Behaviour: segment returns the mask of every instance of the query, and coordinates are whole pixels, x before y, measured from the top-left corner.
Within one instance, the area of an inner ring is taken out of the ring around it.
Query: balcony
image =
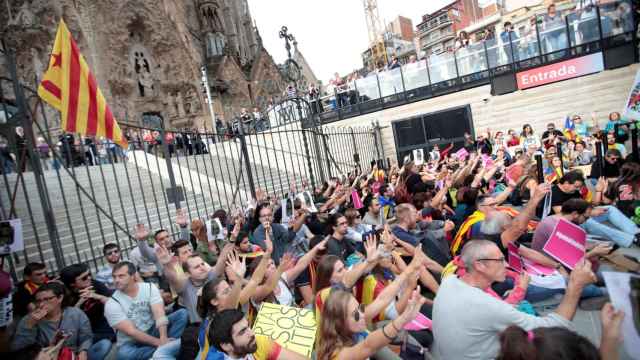
[[[433,18],[422,23],[417,25],[418,34],[421,35],[425,34],[433,30],[452,24],[453,22],[446,14],[443,16],[441,15],[435,19]]]
[[[517,90],[515,79],[517,73],[572,59],[581,58],[587,55],[602,56],[604,70],[627,65],[638,61],[638,40],[632,15],[623,21],[616,19],[615,7],[622,1],[616,1],[596,8],[598,15],[591,18],[581,18],[574,12],[566,13],[564,26],[552,28],[538,25],[526,33],[504,39],[499,38],[475,43],[451,53],[446,52],[391,70],[371,74],[321,98],[323,111],[319,114],[322,123],[328,123],[480,86],[492,85],[493,94],[501,94]],[[504,90],[494,81],[499,78],[513,80],[513,88]]]

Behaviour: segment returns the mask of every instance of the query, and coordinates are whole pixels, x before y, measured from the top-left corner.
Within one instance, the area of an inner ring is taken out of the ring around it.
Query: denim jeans
[[[564,288],[556,289],[550,289],[533,285],[529,285],[527,288],[525,299],[526,300],[532,303],[539,302],[550,298],[557,294],[564,294],[565,290]],[[592,284],[591,284],[583,288],[581,295],[581,299],[606,295],[603,289]]]
[[[588,234],[600,236],[614,242],[623,247],[629,247],[635,239],[635,235],[640,232],[640,228],[624,214],[614,206],[606,206],[607,211],[602,215],[590,218],[584,223],[581,226]],[[602,224],[602,222],[609,222],[612,226]]]
[[[93,344],[87,351],[88,360],[104,360],[111,350],[112,344],[111,340],[107,339],[101,339]]]
[[[117,355],[117,360],[124,360],[175,359],[180,349],[180,338],[188,321],[188,312],[184,309],[180,309],[167,316],[169,321],[167,335],[170,338],[177,339],[160,347],[156,347],[129,342],[119,345]],[[159,337],[159,332],[154,325],[147,333],[152,336]]]

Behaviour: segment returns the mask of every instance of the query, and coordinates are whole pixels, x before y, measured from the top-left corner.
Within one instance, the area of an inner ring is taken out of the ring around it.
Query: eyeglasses
[[[360,304],[357,309],[353,312],[353,317],[356,322],[359,322],[361,314],[364,316],[364,305],[362,304]]]
[[[113,250],[108,252],[107,251],[106,256],[111,256],[117,254],[119,254],[119,250]]]
[[[495,259],[491,258],[485,258],[477,259],[477,261],[496,261],[498,262],[505,263],[506,261],[505,257],[502,257],[500,258]]]
[[[39,304],[41,303],[50,301],[58,297],[56,296],[48,296],[50,297],[46,297],[38,299],[35,300],[36,303]]]

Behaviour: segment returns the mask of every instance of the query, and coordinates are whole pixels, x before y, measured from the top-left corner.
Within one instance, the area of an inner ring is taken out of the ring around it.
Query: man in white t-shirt
[[[113,267],[113,275],[116,291],[105,305],[105,316],[109,324],[117,333],[117,359],[146,360],[154,357],[175,358],[180,348],[180,337],[188,321],[188,313],[183,309],[174,312],[167,317],[164,310],[164,304],[159,291],[155,284],[136,282],[136,266],[129,262],[121,262]]]
[[[584,261],[578,264],[570,274],[563,300],[555,311],[543,317],[537,317],[518,311],[513,305],[489,295],[486,291],[492,283],[504,281],[506,272],[504,255],[493,242],[486,240],[472,240],[466,244],[462,251],[461,256],[467,273],[460,277],[450,275],[444,279],[435,298],[433,308],[433,320],[434,348],[437,359],[494,359],[500,350],[499,334],[510,325],[516,325],[527,331],[540,327],[552,327],[557,326],[570,328],[582,290],[587,285],[596,281],[596,276],[591,270],[590,261]]]

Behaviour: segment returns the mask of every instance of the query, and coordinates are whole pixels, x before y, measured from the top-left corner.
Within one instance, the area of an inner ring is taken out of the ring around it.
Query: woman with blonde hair
[[[340,360],[347,359],[352,360],[367,359],[383,348],[396,338],[404,326],[415,319],[425,300],[420,294],[420,288],[418,287],[413,293],[404,311],[395,319],[377,330],[367,334],[366,330],[367,326],[364,311],[351,292],[336,289],[332,290],[323,309],[320,325],[319,342],[317,350],[317,360]]]

